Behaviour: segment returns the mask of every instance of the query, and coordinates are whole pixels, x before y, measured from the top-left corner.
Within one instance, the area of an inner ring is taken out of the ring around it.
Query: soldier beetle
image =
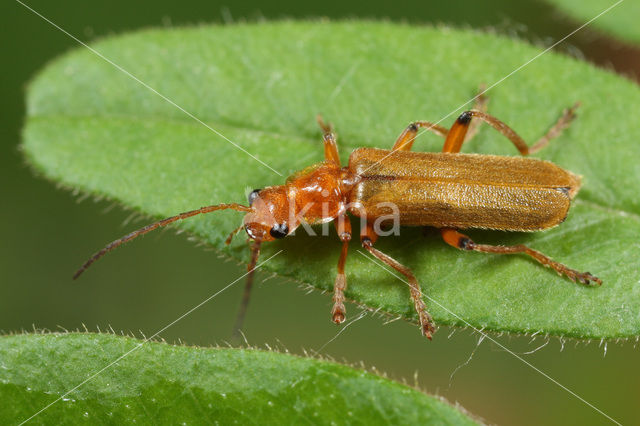
[[[525,245],[501,246],[479,244],[458,230],[476,228],[510,231],[538,231],[554,227],[565,220],[572,200],[580,189],[580,178],[550,162],[525,157],[540,150],[563,131],[575,117],[577,104],[566,110],[548,132],[530,148],[516,132],[500,120],[484,112],[486,99],[479,95],[476,108],[462,113],[450,129],[425,121],[414,122],[403,131],[391,149],[359,148],[352,152],[347,166],[341,166],[335,137],[331,128],[318,117],[318,122],[324,132],[324,161],[309,167],[289,177],[284,185],[253,190],[248,197],[248,206],[233,203],[213,205],[190,211],[150,224],[111,243],[91,257],[74,275],[74,280],[100,257],[120,245],[157,228],[196,215],[230,208],[245,213],[242,226],[233,231],[227,240],[227,245],[236,233],[244,228],[252,244],[247,282],[236,328],[240,329],[247,304],[254,270],[262,243],[286,237],[301,225],[334,222],[342,245],[334,284],[332,318],[338,324],[345,320],[344,294],[346,287],[345,265],[352,229],[348,214],[365,219],[360,235],[361,245],[371,254],[407,278],[411,297],[418,315],[422,334],[430,339],[436,327],[426,308],[419,283],[410,269],[373,246],[387,220],[396,219],[400,225],[437,227],[447,244],[462,250],[501,254],[523,253],[571,280],[587,285],[593,282],[599,285],[603,282],[591,273],[574,270]],[[459,153],[463,143],[472,137],[480,122],[485,122],[500,132],[515,145],[522,157],[514,157]],[[446,138],[441,153],[412,152],[411,148],[420,128],[425,129]],[[396,207],[391,218],[388,209],[390,204]]]

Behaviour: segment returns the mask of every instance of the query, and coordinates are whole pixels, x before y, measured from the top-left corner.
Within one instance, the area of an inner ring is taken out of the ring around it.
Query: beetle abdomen
[[[352,152],[348,168],[361,178],[350,193],[351,213],[371,219],[392,214],[395,204],[401,224],[460,228],[479,228],[520,231],[534,231],[552,227],[562,222],[567,214],[571,200],[581,185],[578,177],[549,162],[531,158],[470,154],[429,153],[397,151],[390,155],[391,151],[368,148],[362,148]]]

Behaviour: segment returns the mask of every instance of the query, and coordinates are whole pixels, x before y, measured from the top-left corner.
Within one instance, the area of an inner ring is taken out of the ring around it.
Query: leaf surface
[[[88,423],[201,424],[210,422],[252,424],[328,424],[334,423],[379,424],[385,423],[428,424],[475,424],[468,416],[444,401],[377,375],[331,362],[260,350],[197,348],[142,341],[131,338],[111,335],[71,333],[57,334],[42,335],[17,335],[0,337],[0,418],[7,422],[23,421],[59,398],[64,397],[33,419],[38,424],[77,424],[83,420]],[[67,392],[86,380],[72,393]]]
[[[234,26],[152,30],[101,40],[93,48],[285,176],[323,159],[321,135],[314,118],[320,112],[336,126],[343,163],[354,148],[362,146],[389,148],[408,123],[421,118],[449,126],[481,84],[495,83],[540,53],[539,49],[514,40],[475,32],[363,22],[326,23],[284,22]],[[505,256],[460,252],[442,243],[438,232],[403,227],[400,237],[381,238],[376,246],[412,269],[421,283],[430,312],[438,323],[520,333],[544,333],[585,338],[624,338],[640,335],[639,235],[640,128],[632,111],[640,111],[640,89],[628,81],[568,57],[547,52],[489,91],[489,111],[516,129],[530,144],[545,132],[567,106],[581,100],[580,114],[570,128],[537,156],[583,176],[583,186],[566,221],[555,229],[534,233],[468,231],[476,242],[492,244],[527,244],[576,269],[587,270],[603,279],[602,288],[586,288],[561,277],[524,256]],[[153,217],[164,217],[202,206],[224,202],[245,202],[246,190],[284,183],[284,179],[84,47],[73,51],[47,66],[30,85],[23,147],[29,160],[48,177],[73,188],[113,199]],[[332,290],[340,246],[333,230],[329,237],[311,237],[302,233],[263,246],[262,260],[284,250],[262,268],[325,290]],[[347,260],[348,298],[366,306],[416,321],[407,286],[363,255],[355,237]],[[246,263],[249,257],[244,238],[238,237],[230,247],[223,246],[228,233],[241,223],[241,213],[226,211],[188,219],[178,225],[235,259]],[[462,151],[517,156],[516,148],[487,125]],[[443,140],[430,134],[417,138],[414,150],[439,151]],[[101,273],[99,263],[88,273]]]

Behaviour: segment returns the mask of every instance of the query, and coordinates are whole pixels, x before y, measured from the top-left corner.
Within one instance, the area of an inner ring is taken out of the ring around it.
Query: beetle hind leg
[[[580,272],[553,260],[549,257],[540,252],[521,244],[512,246],[500,246],[477,244],[467,236],[451,228],[441,228],[441,233],[444,241],[448,244],[456,248],[463,250],[470,250],[488,253],[505,254],[525,253],[543,265],[552,268],[560,275],[564,275],[574,282],[578,281],[580,284],[588,285],[592,282],[601,285],[602,280],[588,272]]]
[[[548,130],[546,134],[533,144],[529,150],[530,154],[538,151],[547,146],[550,141],[560,135],[564,129],[566,129],[576,117],[576,109],[581,105],[577,101],[572,107],[564,109],[562,115],[552,127]]]
[[[560,135],[570,124],[576,117],[575,111],[579,106],[578,102],[571,107],[564,110],[562,115],[552,127],[537,141],[530,148],[522,137],[515,132],[512,128],[497,118],[482,111],[476,110],[469,110],[462,113],[456,120],[448,132],[446,138],[442,151],[450,153],[458,153],[466,140],[473,118],[483,121],[491,126],[511,141],[518,150],[521,155],[525,156],[536,152],[547,146],[550,141]]]

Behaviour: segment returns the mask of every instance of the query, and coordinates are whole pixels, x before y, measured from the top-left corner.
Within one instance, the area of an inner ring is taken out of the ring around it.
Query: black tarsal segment
[[[270,231],[270,235],[276,239],[280,239],[286,237],[289,231],[288,227],[287,225],[283,223],[284,224],[277,224],[272,227]]]
[[[465,111],[458,117],[457,121],[461,124],[467,124],[471,121],[472,117],[470,111]]]
[[[471,239],[467,238],[460,238],[458,242],[458,247],[461,249],[465,250],[469,250],[473,249],[474,243]]]
[[[262,190],[260,189],[254,189],[248,196],[248,201],[250,206],[256,198],[257,198],[259,193]]]

